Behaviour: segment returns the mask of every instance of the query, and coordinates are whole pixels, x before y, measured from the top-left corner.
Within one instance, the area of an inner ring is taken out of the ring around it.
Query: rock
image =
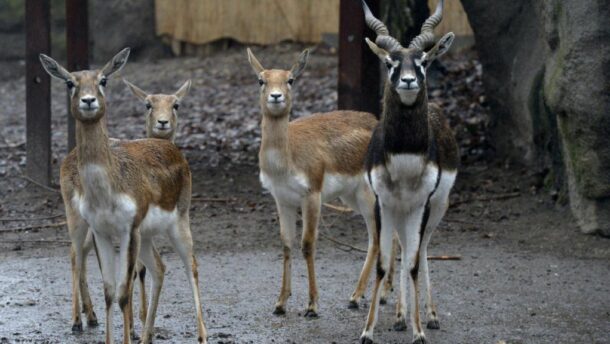
[[[610,15],[610,7],[600,2],[586,2],[575,0],[552,0],[541,2],[522,0],[507,2],[484,2],[473,0],[461,0],[472,26],[484,72],[483,81],[486,88],[492,117],[490,125],[498,153],[535,169],[549,168],[551,172],[545,179],[545,186],[560,191],[557,200],[563,199],[562,194],[569,195],[571,208],[583,232],[610,235],[610,117],[610,83],[608,83],[610,59],[610,27],[606,18]]]

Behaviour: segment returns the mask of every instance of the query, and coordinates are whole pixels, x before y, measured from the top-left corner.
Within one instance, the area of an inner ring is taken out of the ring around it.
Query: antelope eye
[[[173,105],[173,109],[178,110],[179,109],[179,105],[180,104],[176,103]]]
[[[107,79],[106,78],[102,78],[99,83],[102,87],[106,87],[107,81]]]
[[[390,69],[394,66],[389,62],[386,62],[386,66],[389,70]]]
[[[294,78],[289,78],[291,79],[288,79],[287,83],[290,85],[292,85],[294,82]]]
[[[263,79],[259,79],[258,82],[260,86],[261,84],[261,86],[265,84],[265,83]]]
[[[67,83],[66,84],[68,88],[68,89],[72,89],[75,85],[74,85],[73,81],[69,80],[65,82]]]
[[[153,106],[149,103],[146,103],[146,107],[147,109],[151,109],[152,107]]]

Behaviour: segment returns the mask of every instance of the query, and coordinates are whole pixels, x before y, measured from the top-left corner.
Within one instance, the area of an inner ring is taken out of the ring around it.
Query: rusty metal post
[[[361,2],[356,0],[340,0],[339,55],[338,108],[365,111],[373,113],[378,117],[380,113],[380,80],[379,59],[370,50],[364,41],[364,37],[375,37],[374,33],[365,24]],[[375,15],[378,16],[381,2],[383,0],[368,0],[367,4]]]
[[[66,17],[67,67],[69,71],[75,71],[89,69],[89,50],[88,27],[88,0],[65,0]],[[70,113],[70,100],[68,94],[68,151],[71,151],[75,146],[75,124],[74,119]]]
[[[26,11],[25,15],[26,29],[26,149],[27,166],[26,164],[26,174],[33,180],[44,185],[50,185],[51,181],[51,112],[50,77],[44,70],[39,60],[39,53],[50,54],[51,47],[50,42],[50,2],[46,0],[25,0]]]

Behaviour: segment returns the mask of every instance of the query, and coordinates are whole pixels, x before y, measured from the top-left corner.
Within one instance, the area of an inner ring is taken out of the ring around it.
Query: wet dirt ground
[[[307,301],[307,279],[305,265],[298,248],[293,254],[293,291],[285,316],[272,315],[273,305],[279,292],[282,260],[277,215],[271,196],[262,189],[258,181],[256,162],[258,116],[255,81],[246,76],[243,51],[228,54],[226,64],[237,63],[242,71],[228,80],[229,87],[220,82],[233,71],[215,67],[225,56],[200,60],[195,58],[147,63],[134,63],[124,73],[145,89],[165,90],[179,84],[190,73],[202,76],[182,108],[181,127],[177,142],[189,159],[193,173],[192,229],[199,266],[201,294],[210,343],[357,343],[365,321],[370,297],[370,285],[358,311],[346,307],[366,255],[355,248],[365,248],[367,240],[364,224],[360,216],[325,208],[317,247],[316,268],[320,297],[319,319],[302,317]],[[460,255],[462,260],[430,262],[431,276],[442,329],[425,331],[430,343],[610,343],[610,239],[580,234],[567,206],[556,205],[552,195],[540,186],[540,176],[531,170],[498,162],[471,161],[462,168],[451,199],[452,205],[430,243],[430,255]],[[74,336],[71,332],[70,309],[71,289],[68,235],[64,226],[42,228],[35,225],[63,222],[63,208],[59,194],[29,183],[20,177],[25,149],[19,143],[23,138],[22,76],[10,75],[0,85],[0,100],[8,106],[0,114],[6,124],[0,132],[8,148],[2,148],[0,199],[0,343],[102,343],[104,336],[103,298],[100,275],[94,255],[89,256],[89,283],[100,326]],[[167,267],[156,323],[156,343],[194,343],[196,339],[195,315],[190,290],[181,263],[164,237],[156,239]],[[116,137],[137,137],[143,135],[142,107],[116,81],[109,118],[110,133]],[[332,89],[337,67],[333,57],[320,57],[311,66],[309,88],[300,93],[298,102],[297,114],[321,110],[336,102],[336,93],[316,98],[315,86]],[[377,343],[411,343],[411,332],[392,331],[397,289],[381,309],[375,337]],[[55,173],[65,151],[65,117],[54,117]],[[275,53],[287,68],[300,49],[291,47],[285,51],[261,51],[263,63]],[[54,115],[65,110],[62,89],[54,83]],[[115,306],[115,340],[119,340],[122,329],[120,313]],[[207,108],[203,96],[223,102],[215,108]],[[226,98],[243,97],[233,108]],[[118,109],[128,111],[128,116],[120,117]],[[246,119],[231,117],[242,111]],[[145,69],[149,77],[135,72]],[[136,319],[136,331],[142,327]]]

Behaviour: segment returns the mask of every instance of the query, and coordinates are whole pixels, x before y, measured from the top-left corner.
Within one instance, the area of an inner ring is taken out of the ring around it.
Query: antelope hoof
[[[374,343],[372,339],[368,337],[364,336],[360,338],[360,344],[372,344]]]
[[[440,324],[438,319],[430,319],[427,323],[427,328],[430,329],[436,330],[440,329]]]
[[[284,315],[286,314],[286,310],[285,310],[284,306],[276,306],[273,312],[274,315]]]
[[[97,319],[94,314],[94,317],[92,319],[88,319],[87,324],[88,327],[97,327],[99,324]]]
[[[152,339],[148,339],[147,341],[142,340],[138,341],[138,344],[152,344]]]
[[[198,337],[198,343],[202,344],[206,344],[208,343],[206,338]]]
[[[412,343],[413,344],[427,344],[427,342],[424,336],[423,335],[420,335],[416,336]]]
[[[134,332],[136,331],[132,331],[131,334],[131,339],[135,341],[140,340],[140,337]]]
[[[383,305],[387,304],[387,298],[385,297],[381,297],[380,300],[380,304]]]
[[[318,318],[318,315],[316,311],[312,309],[308,309],[304,315],[304,317],[309,318]]]
[[[348,305],[348,309],[358,309],[359,307],[358,302],[354,300],[350,300]]]
[[[404,319],[398,319],[393,325],[394,332],[395,331],[406,331],[407,327],[406,320]]]
[[[83,331],[82,323],[74,323],[72,327],[72,332],[75,333],[82,333]]]

